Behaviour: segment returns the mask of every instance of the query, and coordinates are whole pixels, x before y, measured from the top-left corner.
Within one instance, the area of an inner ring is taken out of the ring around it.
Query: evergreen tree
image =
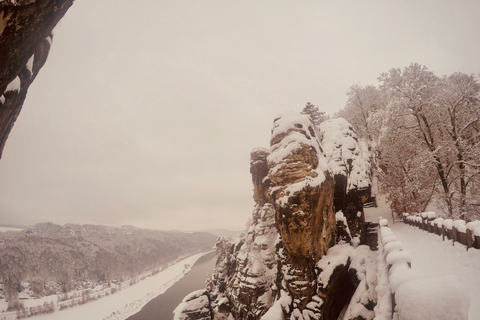
[[[309,115],[313,124],[317,127],[318,127],[320,123],[326,120],[325,112],[319,110],[319,108],[309,102],[307,102],[307,103],[300,114]]]

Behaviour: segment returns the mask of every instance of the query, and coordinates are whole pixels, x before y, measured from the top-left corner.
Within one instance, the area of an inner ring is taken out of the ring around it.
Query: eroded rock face
[[[275,205],[277,225],[285,246],[291,256],[297,259],[310,259],[318,260],[335,243],[335,219],[332,206],[334,187],[334,182],[331,176],[318,139],[312,124],[307,116],[301,115],[287,115],[275,120],[272,132],[271,147],[271,153],[268,158],[269,176],[272,183],[270,190]]]
[[[259,319],[273,303],[277,294],[276,286],[278,267],[277,248],[279,236],[275,223],[275,210],[267,193],[269,183],[267,175],[266,160],[269,153],[266,149],[259,148],[253,150],[251,154],[251,166],[252,180],[254,187],[254,197],[256,204],[252,214],[251,223],[245,233],[234,239],[220,238],[216,243],[217,260],[214,272],[207,284],[207,290],[211,299],[210,305],[214,319]],[[185,302],[175,310],[175,319],[198,319],[190,315],[196,313],[194,303]],[[199,308],[204,309],[201,305]]]
[[[275,120],[272,132],[271,147],[271,153],[268,159],[269,177],[272,184],[270,191],[275,204],[277,226],[287,252],[286,257],[287,262],[285,272],[289,275],[286,282],[288,290],[293,296],[300,310],[304,310],[316,292],[314,265],[327,251],[335,242],[336,223],[333,208],[334,181],[331,176],[318,139],[313,126],[308,116],[295,114],[283,116]]]
[[[0,3],[0,157],[9,134],[21,110],[29,87],[44,64],[47,58],[52,40],[52,30],[73,3],[73,0],[5,0]]]
[[[267,158],[269,154],[269,150],[264,148],[257,148],[252,150],[250,157],[250,172],[252,176],[252,181],[254,188],[254,195],[253,195],[255,203],[262,205],[266,203],[272,203],[272,199],[268,193],[268,189],[270,186],[270,181],[268,178],[268,167]]]

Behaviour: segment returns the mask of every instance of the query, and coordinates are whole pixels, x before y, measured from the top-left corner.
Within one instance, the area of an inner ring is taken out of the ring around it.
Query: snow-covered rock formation
[[[331,127],[315,128],[307,115],[289,114],[274,119],[270,149],[258,148],[252,151],[250,160],[255,204],[251,221],[247,231],[235,239],[220,238],[216,244],[217,260],[214,273],[208,281],[206,289],[195,292],[185,298],[175,311],[175,320],[198,319],[306,319],[337,319],[342,310],[348,315],[346,319],[372,319],[376,298],[374,289],[376,278],[369,270],[374,260],[372,251],[367,247],[351,243],[349,219],[345,219],[342,212],[335,212],[334,199],[336,192],[335,175],[345,177],[346,182],[341,188],[348,186],[351,192],[369,186],[369,169],[352,128],[344,119],[329,122]],[[361,204],[363,199],[350,200]],[[340,231],[349,236],[339,237]]]
[[[371,189],[371,179],[370,174],[371,166],[369,158],[370,156],[366,144],[359,140],[351,124],[342,118],[337,118],[324,121],[319,125],[319,131],[321,136],[322,146],[330,169],[335,180],[335,190],[334,203],[335,211],[342,211],[348,223],[350,236],[355,243],[359,243],[364,236],[365,231],[364,226],[365,219],[363,209],[363,205],[370,195]]]

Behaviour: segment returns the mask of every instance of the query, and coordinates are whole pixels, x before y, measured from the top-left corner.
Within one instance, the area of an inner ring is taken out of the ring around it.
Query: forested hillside
[[[478,196],[480,191],[480,88],[478,76],[461,73],[439,76],[418,64],[412,64],[402,69],[392,69],[380,75],[378,85],[363,86],[355,85],[349,89],[347,106],[338,115],[345,118],[354,126],[359,137],[367,139],[374,156],[382,192],[388,194],[392,209],[398,214],[405,212],[423,212],[430,204],[439,213],[451,218],[471,220],[480,218],[480,201]]]
[[[14,301],[20,291],[27,291],[30,295],[39,296],[66,292],[86,285],[119,281],[159,267],[182,256],[212,249],[216,239],[214,235],[207,233],[188,233],[168,231],[157,231],[125,226],[120,228],[92,225],[81,225],[69,224],[62,226],[49,223],[42,223],[24,231],[15,232],[11,231],[0,233],[0,275],[3,282],[3,294],[7,300]]]

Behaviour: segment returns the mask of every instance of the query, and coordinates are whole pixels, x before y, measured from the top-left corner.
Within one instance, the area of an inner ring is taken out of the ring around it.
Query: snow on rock
[[[5,103],[5,97],[6,96],[2,95],[0,97],[0,103],[3,104]]]
[[[185,297],[179,305],[174,311],[174,320],[180,320],[193,319],[204,320],[211,319],[210,304],[207,291],[203,289],[196,291],[191,293]]]
[[[369,154],[365,154],[366,150],[362,150],[361,146],[352,125],[342,118],[337,118],[324,121],[320,124],[319,129],[321,136],[321,142],[332,173],[347,176],[348,178],[347,192],[354,189],[368,188],[371,184]]]
[[[280,293],[280,298],[276,300],[272,307],[261,317],[261,320],[275,320],[284,319],[284,315],[285,313],[289,313],[290,306],[292,303],[292,298],[290,294],[283,290],[281,290]]]
[[[319,142],[309,116],[294,113],[282,115],[275,120],[271,140],[270,155],[268,156],[269,178],[278,187],[272,190],[276,193],[276,201],[283,205],[287,204],[290,198],[302,190],[307,187],[318,187],[325,181],[325,174],[329,168],[326,160],[321,150]]]
[[[361,223],[354,233],[349,218],[364,222],[363,203],[370,194],[370,169],[368,149],[359,142],[352,127],[343,119],[328,122],[320,136],[308,115],[295,114],[282,114],[274,120],[269,150],[258,148],[251,151],[250,170],[254,187],[255,206],[250,224],[245,232],[234,240],[220,239],[217,244],[217,261],[214,273],[206,282],[210,309],[214,319],[294,319],[299,320],[336,319],[344,307],[350,319],[359,318],[370,320],[374,317],[373,308],[376,302],[376,255],[368,246],[360,245]],[[333,203],[335,188],[334,172],[345,175],[345,186],[348,190],[367,189],[350,193],[345,208],[353,201],[353,209],[335,212],[333,208],[343,209]],[[178,317],[186,311],[202,311],[205,307],[202,292],[197,292],[192,300],[186,299],[183,305],[177,308]],[[339,236],[341,228],[350,240],[351,245]]]
[[[359,282],[347,308],[343,319],[364,319],[369,320],[374,318],[375,314],[373,309],[377,302],[377,294],[375,290],[377,286],[377,277],[376,252],[371,251],[368,246],[363,245],[357,247],[353,253],[349,270],[350,274],[355,274]]]
[[[328,250],[327,254],[320,259],[316,265],[320,272],[318,278],[318,284],[323,287],[326,287],[330,281],[330,278],[336,268],[341,265],[346,266],[349,259],[353,255],[354,248],[348,244],[344,244],[342,245],[336,245],[332,247]]]
[[[274,285],[277,277],[277,264],[276,247],[279,239],[275,224],[275,211],[272,204],[268,203],[261,205],[257,203],[252,214],[252,220],[247,232],[240,235],[235,239],[220,238],[216,244],[217,260],[213,275],[207,281],[207,290],[210,300],[199,299],[198,294],[206,297],[207,293],[197,292],[193,294],[195,300],[185,298],[183,303],[176,310],[176,319],[199,319],[197,314],[204,314],[205,304],[212,310],[212,316],[216,319],[230,318],[233,314],[245,316],[264,313],[272,306],[276,289]]]
[[[26,64],[26,68],[29,72],[30,74],[30,78],[33,74],[33,69],[34,57],[35,55],[33,54],[29,59]]]
[[[337,224],[337,243],[341,243],[339,242],[342,241],[346,243],[348,243],[352,241],[352,237],[348,224],[347,220],[342,211],[336,211],[335,216]]]
[[[268,176],[272,184],[270,191],[276,210],[276,220],[280,235],[289,254],[297,258],[318,260],[334,243],[335,239],[334,235],[336,226],[335,217],[331,203],[334,190],[334,182],[329,172],[329,169],[313,125],[308,115],[294,114],[285,114],[275,119],[270,144],[270,154],[267,159],[269,169]]]
[[[461,284],[458,278],[454,275],[444,275],[442,276],[436,276],[413,279],[404,283],[397,288],[395,292],[396,310],[400,319],[405,320],[442,319],[457,320],[467,320],[469,313],[470,295]]]
[[[10,92],[15,92],[19,93],[21,88],[21,82],[19,76],[16,76],[7,86],[5,92],[5,93]]]

